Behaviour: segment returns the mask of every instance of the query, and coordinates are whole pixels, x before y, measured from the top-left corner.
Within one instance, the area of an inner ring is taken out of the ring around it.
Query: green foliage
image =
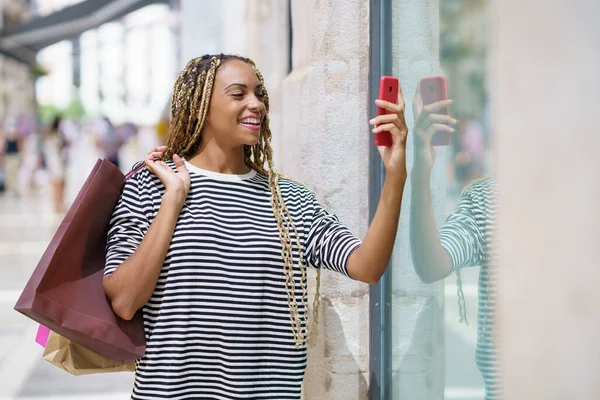
[[[38,107],[38,114],[43,124],[44,123],[50,123],[55,116],[59,115],[64,118],[71,119],[79,119],[88,116],[82,103],[79,99],[75,99],[65,108],[61,108],[54,105],[48,105],[40,104]]]

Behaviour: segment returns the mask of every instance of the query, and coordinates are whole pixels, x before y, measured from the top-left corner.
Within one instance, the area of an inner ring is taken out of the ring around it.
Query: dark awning
[[[33,19],[28,22],[0,31],[0,52],[32,65],[35,65],[35,56],[38,51],[46,47],[66,39],[71,39],[76,37],[87,30],[97,27],[105,23],[119,18],[136,10],[152,4],[170,2],[166,0],[85,0],[79,3],[64,8],[47,16]]]

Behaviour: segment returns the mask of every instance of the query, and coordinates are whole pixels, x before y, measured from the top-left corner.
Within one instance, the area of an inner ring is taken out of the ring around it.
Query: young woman
[[[406,180],[404,102],[400,95],[398,105],[379,101],[378,105],[393,113],[373,119],[374,131],[391,131],[394,145],[380,150],[387,174],[377,214],[362,243],[331,214],[320,205],[311,191],[294,181],[281,177],[274,169],[268,116],[269,102],[262,77],[252,61],[238,56],[208,55],[190,61],[178,77],[174,88],[168,141],[165,147],[151,149],[145,160],[146,167],[127,182],[114,212],[108,237],[104,287],[114,310],[122,318],[129,319],[142,308],[147,342],[146,356],[138,361],[132,399],[299,399],[306,362],[307,308],[306,266],[329,269],[367,283],[377,283],[388,263],[396,234],[403,189]]]

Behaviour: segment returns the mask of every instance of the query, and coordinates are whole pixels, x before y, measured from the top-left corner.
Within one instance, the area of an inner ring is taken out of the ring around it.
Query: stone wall
[[[293,70],[283,83],[283,111],[282,168],[284,172],[306,183],[325,207],[335,214],[360,237],[364,236],[368,223],[368,142],[371,138],[368,122],[368,63],[369,29],[368,2],[317,1],[292,0],[293,54]],[[368,285],[326,271],[322,273],[320,323],[309,347],[309,363],[305,380],[305,399],[366,399],[368,388],[368,362],[369,308]],[[310,283],[314,283],[314,274],[310,274]],[[314,294],[314,286],[309,289]]]

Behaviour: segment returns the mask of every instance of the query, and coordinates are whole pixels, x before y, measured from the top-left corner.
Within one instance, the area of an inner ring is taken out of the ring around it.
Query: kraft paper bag
[[[102,356],[75,343],[51,331],[49,335],[43,357],[47,361],[73,375],[82,375],[131,371],[135,371],[135,362],[119,363]]]

